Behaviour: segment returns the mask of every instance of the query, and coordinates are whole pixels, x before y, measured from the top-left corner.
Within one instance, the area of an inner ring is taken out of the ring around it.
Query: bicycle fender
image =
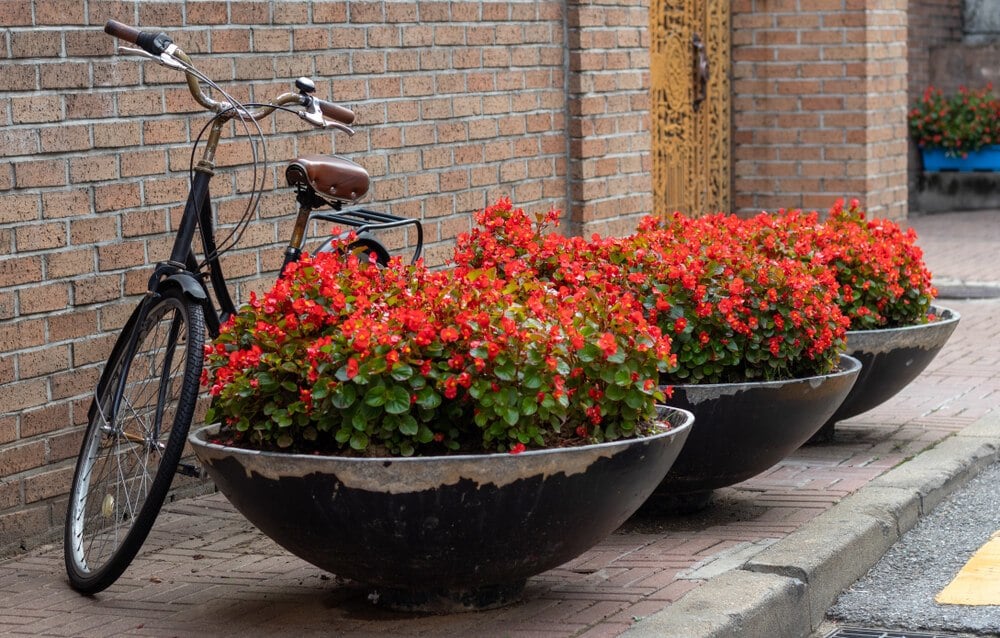
[[[202,303],[206,302],[208,298],[205,289],[201,282],[191,275],[187,273],[178,273],[168,277],[160,282],[157,286],[163,289],[179,288],[184,295],[196,303]]]

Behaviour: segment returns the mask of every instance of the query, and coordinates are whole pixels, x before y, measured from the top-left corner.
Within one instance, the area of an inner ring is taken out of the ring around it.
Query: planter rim
[[[235,446],[228,446],[209,442],[206,437],[218,430],[220,424],[216,423],[205,425],[192,431],[188,437],[189,442],[201,448],[218,452],[229,452],[235,450],[242,454],[267,459],[283,460],[307,459],[313,462],[330,459],[347,464],[369,465],[373,463],[425,463],[431,460],[440,463],[463,463],[473,460],[481,461],[488,459],[525,459],[543,457],[572,450],[601,452],[627,446],[639,441],[647,441],[674,434],[690,428],[694,420],[694,415],[689,411],[671,406],[657,404],[658,421],[665,421],[670,413],[680,414],[683,419],[681,423],[659,431],[652,435],[619,439],[614,441],[566,447],[529,450],[516,454],[506,453],[495,453],[442,455],[404,457],[400,456],[360,457],[339,456],[335,454],[321,455],[257,450]]]
[[[904,331],[918,330],[930,326],[943,326],[959,322],[961,317],[960,313],[953,309],[938,305],[932,305],[930,309],[932,313],[939,315],[938,319],[934,322],[919,324],[913,324],[891,328],[883,328],[852,330],[847,330],[848,334],[869,334],[876,335],[880,333],[898,333]]]
[[[804,377],[796,377],[765,381],[756,381],[752,380],[724,383],[676,383],[660,384],[660,386],[679,387],[689,389],[706,389],[704,390],[730,388],[742,386],[764,387],[771,386],[782,386],[790,383],[817,382],[826,379],[855,374],[861,367],[861,362],[850,354],[841,353],[837,369],[825,374],[821,374]]]

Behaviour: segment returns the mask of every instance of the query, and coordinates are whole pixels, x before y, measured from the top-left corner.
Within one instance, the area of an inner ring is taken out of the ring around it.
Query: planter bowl
[[[692,412],[697,424],[677,459],[655,492],[653,502],[674,510],[696,509],[706,505],[714,489],[735,484],[761,473],[773,466],[810,439],[835,411],[847,395],[861,370],[861,363],[849,356],[842,355],[837,371],[826,375],[779,381],[720,384],[673,385],[671,404]]]
[[[960,319],[959,312],[935,305],[930,311],[939,317],[937,321],[918,325],[887,329],[848,331],[847,336],[847,349],[850,355],[861,361],[862,367],[858,380],[844,401],[816,436],[816,440],[827,440],[832,437],[835,423],[875,408],[894,396],[916,378],[937,355],[956,328]]]
[[[672,464],[692,428],[692,414],[672,408],[660,407],[660,418],[673,426],[667,431],[651,436],[607,443],[518,453],[399,458],[354,458],[261,452],[213,444],[208,439],[218,426],[203,427],[189,437],[196,454],[222,492],[244,516],[279,545],[316,566],[370,587],[370,599],[397,609],[444,612],[501,606],[518,599],[526,579],[575,558],[614,531],[645,501]]]

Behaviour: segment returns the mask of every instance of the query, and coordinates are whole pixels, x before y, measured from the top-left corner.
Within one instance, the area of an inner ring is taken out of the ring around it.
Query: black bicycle
[[[269,103],[240,103],[194,67],[189,57],[165,34],[146,32],[109,20],[104,32],[140,47],[120,49],[185,73],[190,93],[199,104],[214,114],[195,139],[192,158],[190,191],[168,261],[157,263],[149,279],[148,289],[121,332],[96,387],[88,416],[89,420],[73,478],[65,524],[64,558],[71,587],[85,594],[97,593],[115,582],[134,559],[152,527],[176,473],[199,475],[196,465],[181,461],[187,434],[199,402],[205,338],[217,336],[221,325],[236,310],[218,259],[237,242],[259,203],[266,173],[266,151],[258,158],[258,144],[252,140],[254,185],[243,216],[221,243],[216,241],[209,187],[215,171],[214,157],[223,129],[230,122],[238,122],[250,137],[264,141],[260,121],[276,112],[290,112],[316,127],[331,127],[352,135],[353,111],[314,96],[315,84],[306,77],[295,81],[296,92],[283,93]],[[329,238],[316,251],[342,250],[361,254],[384,265],[389,259],[389,251],[371,232],[411,225],[415,231],[414,262],[422,251],[422,229],[419,221],[352,206],[369,191],[369,176],[363,167],[344,158],[324,155],[298,158],[286,168],[287,183],[294,188],[299,208],[281,267],[300,258],[311,221],[323,220],[351,228],[351,242],[345,246],[343,239]],[[201,158],[195,163],[195,154],[207,131]],[[206,85],[222,99],[213,99],[201,86]],[[200,235],[201,253],[195,252],[195,234]]]

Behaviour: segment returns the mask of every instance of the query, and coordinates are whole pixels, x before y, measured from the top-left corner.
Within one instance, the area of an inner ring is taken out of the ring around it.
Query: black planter
[[[225,497],[266,535],[297,556],[321,568],[369,586],[372,600],[399,609],[444,612],[495,607],[517,600],[527,578],[561,564],[581,554],[618,528],[648,497],[674,461],[692,428],[693,416],[679,409],[660,407],[660,416],[673,428],[653,436],[601,444],[508,454],[366,459],[258,452],[207,443],[213,425],[190,435],[195,452]]]
[[[847,395],[861,369],[861,363],[849,356],[842,356],[838,370],[826,375],[782,381],[718,384],[674,385],[671,404],[694,413],[696,425],[676,461],[651,498],[651,506],[676,511],[699,509],[708,503],[712,490],[741,482],[769,469],[810,439],[835,411]]]
[[[847,349],[849,354],[862,362],[862,369],[857,381],[845,400],[814,437],[814,442],[832,439],[836,422],[861,414],[880,405],[895,395],[915,379],[937,355],[957,327],[960,317],[956,311],[941,307],[932,307],[931,311],[940,318],[932,323],[888,329],[853,331],[847,333]]]

